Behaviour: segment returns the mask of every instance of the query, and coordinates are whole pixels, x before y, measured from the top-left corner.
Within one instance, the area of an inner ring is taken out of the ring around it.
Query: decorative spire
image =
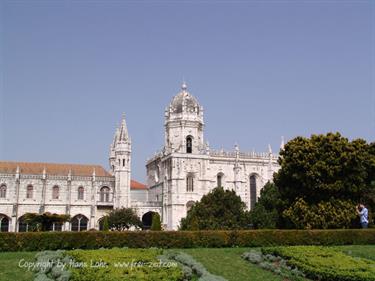
[[[268,152],[271,156],[272,152],[272,149],[270,143],[268,146]]]
[[[238,151],[239,153],[239,147],[237,142],[236,142],[234,147],[237,154]]]
[[[112,148],[114,148],[116,145],[117,141],[119,137],[120,132],[119,128],[116,128],[113,140]]]
[[[284,150],[285,145],[284,141],[284,137],[282,135],[281,140],[280,150]]]
[[[92,181],[96,181],[96,172],[94,167],[92,177]]]
[[[16,171],[16,176],[15,174],[16,180],[18,180],[20,179],[20,168],[21,167],[17,166]]]
[[[123,113],[121,125],[119,131],[119,135],[117,140],[120,141],[127,141],[128,139],[128,133],[125,117],[125,113]]]

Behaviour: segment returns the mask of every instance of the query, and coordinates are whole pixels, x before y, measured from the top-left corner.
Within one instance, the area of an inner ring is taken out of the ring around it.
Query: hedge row
[[[0,233],[0,251],[33,251],[67,249],[90,249],[120,247],[139,248],[159,247],[164,248],[184,248],[207,247],[247,247],[270,246],[293,245],[339,245],[362,244],[375,244],[375,229],[354,230],[350,229],[348,230],[264,230],[230,231],[144,231],[134,232],[130,231],[124,232],[104,232],[100,231],[90,232],[39,232],[17,233]]]

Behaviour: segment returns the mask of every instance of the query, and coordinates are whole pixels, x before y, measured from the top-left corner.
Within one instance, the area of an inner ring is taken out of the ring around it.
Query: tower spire
[[[128,132],[126,123],[125,114],[124,112],[122,116],[122,121],[120,126],[120,130],[119,130],[120,132],[118,141],[127,141],[128,139]]]

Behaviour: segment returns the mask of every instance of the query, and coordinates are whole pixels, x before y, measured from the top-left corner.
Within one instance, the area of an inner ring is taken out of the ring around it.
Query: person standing
[[[369,219],[368,216],[368,210],[363,204],[359,204],[356,208],[357,214],[359,215],[360,219],[360,221],[362,228],[368,228]]]

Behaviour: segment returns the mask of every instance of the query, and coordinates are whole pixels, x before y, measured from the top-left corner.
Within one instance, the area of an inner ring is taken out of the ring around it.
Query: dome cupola
[[[172,113],[177,113],[177,114],[185,112],[186,113],[194,113],[199,114],[200,110],[200,106],[196,98],[187,91],[187,86],[185,82],[184,81],[181,87],[181,90],[172,100],[169,107],[169,112]]]

